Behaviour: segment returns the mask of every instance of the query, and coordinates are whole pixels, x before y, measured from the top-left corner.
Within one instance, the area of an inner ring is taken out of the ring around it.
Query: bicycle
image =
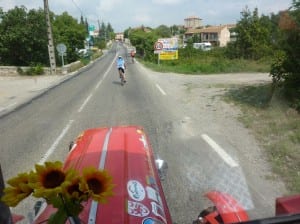
[[[119,74],[119,76],[121,80],[121,84],[122,86],[126,83],[125,74],[125,70],[122,68],[118,68]]]

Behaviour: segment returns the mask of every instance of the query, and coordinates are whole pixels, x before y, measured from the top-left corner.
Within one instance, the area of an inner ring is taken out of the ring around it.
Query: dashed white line
[[[156,85],[156,86],[160,92],[164,95],[166,95],[165,91],[157,84]]]
[[[102,84],[103,80],[102,78],[101,81],[100,79],[95,88],[95,90],[98,89],[101,84]]]
[[[207,135],[206,134],[202,134],[201,136],[218,154],[228,165],[232,167],[236,167],[239,166],[237,162],[220,146],[212,139]]]
[[[78,111],[78,113],[80,113],[88,102],[93,95],[92,92],[85,100],[81,106]]]
[[[96,86],[95,89],[98,89],[100,85],[101,85],[103,81],[106,77],[108,74],[108,73],[111,69],[113,65],[115,60],[116,60],[117,55],[116,55],[109,67],[106,71],[103,76],[99,81]]]
[[[55,150],[57,146],[61,140],[67,132],[71,126],[74,120],[70,120],[63,130],[62,131],[61,133],[54,142],[39,162],[39,164],[43,164],[48,158]]]

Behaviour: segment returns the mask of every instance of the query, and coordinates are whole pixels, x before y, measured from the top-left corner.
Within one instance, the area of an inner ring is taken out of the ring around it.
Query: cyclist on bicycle
[[[132,59],[132,63],[134,63],[135,53],[135,51],[133,49],[130,54]]]
[[[117,63],[117,67],[120,77],[122,81],[122,82],[126,82],[125,75],[125,70],[126,68],[125,61],[122,56],[118,56]]]

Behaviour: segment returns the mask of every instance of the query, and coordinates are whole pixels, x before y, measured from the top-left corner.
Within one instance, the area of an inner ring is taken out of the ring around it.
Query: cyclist
[[[135,51],[133,49],[130,54],[132,59],[132,63],[134,63]]]
[[[125,61],[122,56],[118,56],[117,63],[117,67],[120,77],[122,84],[126,82],[125,75],[125,70],[126,68]]]

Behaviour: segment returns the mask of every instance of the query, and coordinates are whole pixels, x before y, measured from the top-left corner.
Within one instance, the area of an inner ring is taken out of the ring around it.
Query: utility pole
[[[52,74],[56,74],[56,67],[55,50],[53,44],[53,39],[51,25],[49,13],[49,9],[48,0],[44,0],[44,9],[46,17],[47,28],[48,44],[48,49],[50,64],[50,73]]]

